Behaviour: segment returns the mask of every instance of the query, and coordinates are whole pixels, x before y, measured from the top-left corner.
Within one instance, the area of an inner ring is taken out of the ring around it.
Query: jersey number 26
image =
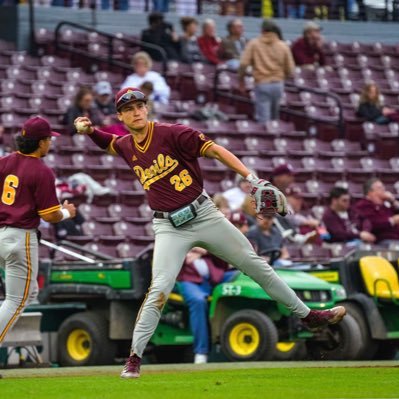
[[[13,175],[8,175],[5,179],[4,181],[3,190],[1,197],[1,201],[6,205],[11,205],[15,202],[16,190],[16,189],[19,185],[19,179],[17,176]]]

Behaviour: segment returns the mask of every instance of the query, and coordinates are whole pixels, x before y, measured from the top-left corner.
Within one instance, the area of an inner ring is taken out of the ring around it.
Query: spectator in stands
[[[368,231],[374,235],[376,239],[376,244],[388,247],[391,243],[395,244],[399,244],[399,204],[396,200],[393,194],[386,190],[382,181],[377,178],[370,178],[364,184],[364,198],[358,201],[355,207],[355,211],[358,218],[358,225],[361,230]]]
[[[241,211],[243,212],[247,219],[249,226],[252,226],[256,224],[256,220],[257,216],[256,212],[256,208],[254,200],[250,195],[246,195],[241,207]]]
[[[228,67],[233,70],[238,70],[240,63],[240,59],[241,55],[244,50],[247,41],[243,34],[243,24],[240,19],[236,18],[228,22],[227,25],[228,36],[225,37],[222,41],[219,48],[218,55],[221,61],[225,62]]]
[[[140,87],[145,82],[151,82],[153,85],[153,93],[150,99],[156,103],[157,102],[164,104],[168,103],[171,91],[164,78],[157,72],[151,70],[152,66],[152,61],[149,55],[145,52],[137,52],[132,59],[132,65],[135,71],[134,73],[128,76],[122,84],[120,88],[131,87]]]
[[[149,27],[142,31],[141,38],[142,41],[162,47],[166,52],[168,60],[172,59],[177,60],[179,59],[178,42],[178,37],[174,30],[173,25],[164,21],[164,16],[159,12],[152,12],[148,17],[148,21]],[[147,52],[154,61],[162,61],[163,59],[161,53],[157,50],[143,46],[142,50]]]
[[[223,195],[222,193],[216,193],[213,197],[212,199],[215,205],[226,217],[230,217],[231,211],[229,204],[227,200]]]
[[[280,102],[284,88],[284,80],[290,77],[293,73],[295,67],[291,52],[288,46],[280,39],[277,25],[269,20],[264,20],[262,24],[262,34],[248,43],[242,55],[240,62],[239,76],[240,80],[240,91],[245,92],[244,79],[248,65],[252,67],[255,81],[255,116],[258,121],[263,123],[269,120],[275,120],[279,118],[279,112]]]
[[[347,189],[342,187],[332,187],[329,196],[329,205],[325,210],[322,220],[330,235],[329,241],[333,243],[338,242],[342,242],[352,244],[358,244],[362,242],[373,243],[376,239],[374,235],[367,231],[359,231],[357,227],[357,220],[353,210],[350,206],[350,202],[351,198]]]
[[[246,234],[247,234],[249,230],[249,226],[248,221],[245,214],[241,211],[239,210],[231,213],[229,220],[235,227],[239,229],[241,233]]]
[[[222,194],[227,200],[231,210],[235,211],[241,207],[246,197],[251,191],[251,184],[239,175],[237,175],[236,180],[236,187],[229,189]]]
[[[382,106],[380,100],[380,94],[378,86],[374,83],[369,83],[364,86],[361,94],[358,108],[356,112],[357,116],[368,121],[373,122],[377,124],[387,124],[391,122],[399,122],[399,111],[386,107]]]
[[[293,168],[288,164],[281,164],[274,168],[270,180],[271,183],[275,186],[282,192],[286,195],[286,189],[293,184],[295,179],[294,172]]]
[[[292,51],[293,55],[296,65],[300,66],[307,65],[316,65],[325,66],[325,55],[323,49],[323,39],[321,35],[321,27],[314,22],[308,22],[305,26],[303,32],[303,36],[295,41],[292,46]]]
[[[210,19],[206,19],[203,23],[202,28],[203,33],[202,36],[198,38],[199,47],[203,55],[208,62],[215,65],[219,64],[221,61],[218,56],[218,54],[220,43],[220,39],[216,35],[216,26],[214,20]]]
[[[177,279],[180,283],[180,290],[189,308],[190,327],[194,336],[194,363],[199,364],[207,362],[208,354],[210,347],[209,341],[208,320],[208,298],[211,294],[214,286],[220,283],[228,281],[232,278],[234,271],[228,271],[229,264],[210,254],[204,248],[193,248],[187,255],[181,271]]]
[[[274,218],[271,216],[263,216],[257,219],[257,223],[248,230],[247,237],[254,247],[257,253],[260,255],[270,256],[270,251],[275,250],[280,250],[281,252],[280,258],[275,261],[273,265],[284,264],[289,257],[288,251],[283,244],[283,237],[278,228],[274,224]]]
[[[94,100],[93,93],[91,89],[87,87],[81,87],[78,91],[74,99],[73,105],[69,107],[65,114],[63,118],[63,123],[66,127],[69,134],[75,134],[76,130],[74,124],[74,120],[79,116],[85,116],[89,118],[95,126],[102,126],[102,120],[101,115],[99,111],[95,106]]]
[[[198,43],[197,32],[198,26],[198,22],[195,18],[191,17],[183,17],[180,21],[183,32],[183,34],[180,38],[180,60],[185,63],[191,64],[195,62],[207,62],[201,51]]]
[[[111,84],[107,81],[100,81],[94,86],[95,100],[95,105],[102,115],[102,125],[108,125],[112,123],[112,118],[116,113],[116,109],[114,104],[114,100],[112,94],[113,94]]]

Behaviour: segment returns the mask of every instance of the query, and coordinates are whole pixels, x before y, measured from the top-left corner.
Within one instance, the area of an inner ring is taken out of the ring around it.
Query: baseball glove
[[[253,187],[251,194],[255,201],[256,210],[257,214],[265,216],[274,216],[278,214],[282,216],[286,216],[288,212],[287,200],[283,193],[275,187],[265,180],[259,179],[256,183],[252,183]]]

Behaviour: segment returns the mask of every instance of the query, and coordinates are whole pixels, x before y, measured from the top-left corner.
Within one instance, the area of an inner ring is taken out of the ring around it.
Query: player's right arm
[[[89,118],[85,117],[79,117],[75,119],[74,124],[78,134],[87,134],[98,147],[107,151],[111,155],[118,155],[113,145],[118,136],[102,131],[93,127],[92,123]]]
[[[75,204],[70,204],[66,199],[62,205],[61,209],[57,209],[48,213],[44,213],[40,214],[39,212],[40,217],[46,222],[51,223],[57,223],[63,220],[70,218],[74,218],[76,215],[76,209],[74,205]]]

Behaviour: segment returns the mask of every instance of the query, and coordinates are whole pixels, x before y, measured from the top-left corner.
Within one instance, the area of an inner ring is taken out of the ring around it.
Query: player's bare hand
[[[63,209],[67,209],[69,212],[71,216],[71,218],[74,218],[76,215],[76,209],[74,204],[68,202],[68,200],[65,200],[62,205]]]
[[[85,117],[77,117],[74,122],[74,124],[76,131],[80,134],[91,134],[94,130],[92,123],[89,118]]]

